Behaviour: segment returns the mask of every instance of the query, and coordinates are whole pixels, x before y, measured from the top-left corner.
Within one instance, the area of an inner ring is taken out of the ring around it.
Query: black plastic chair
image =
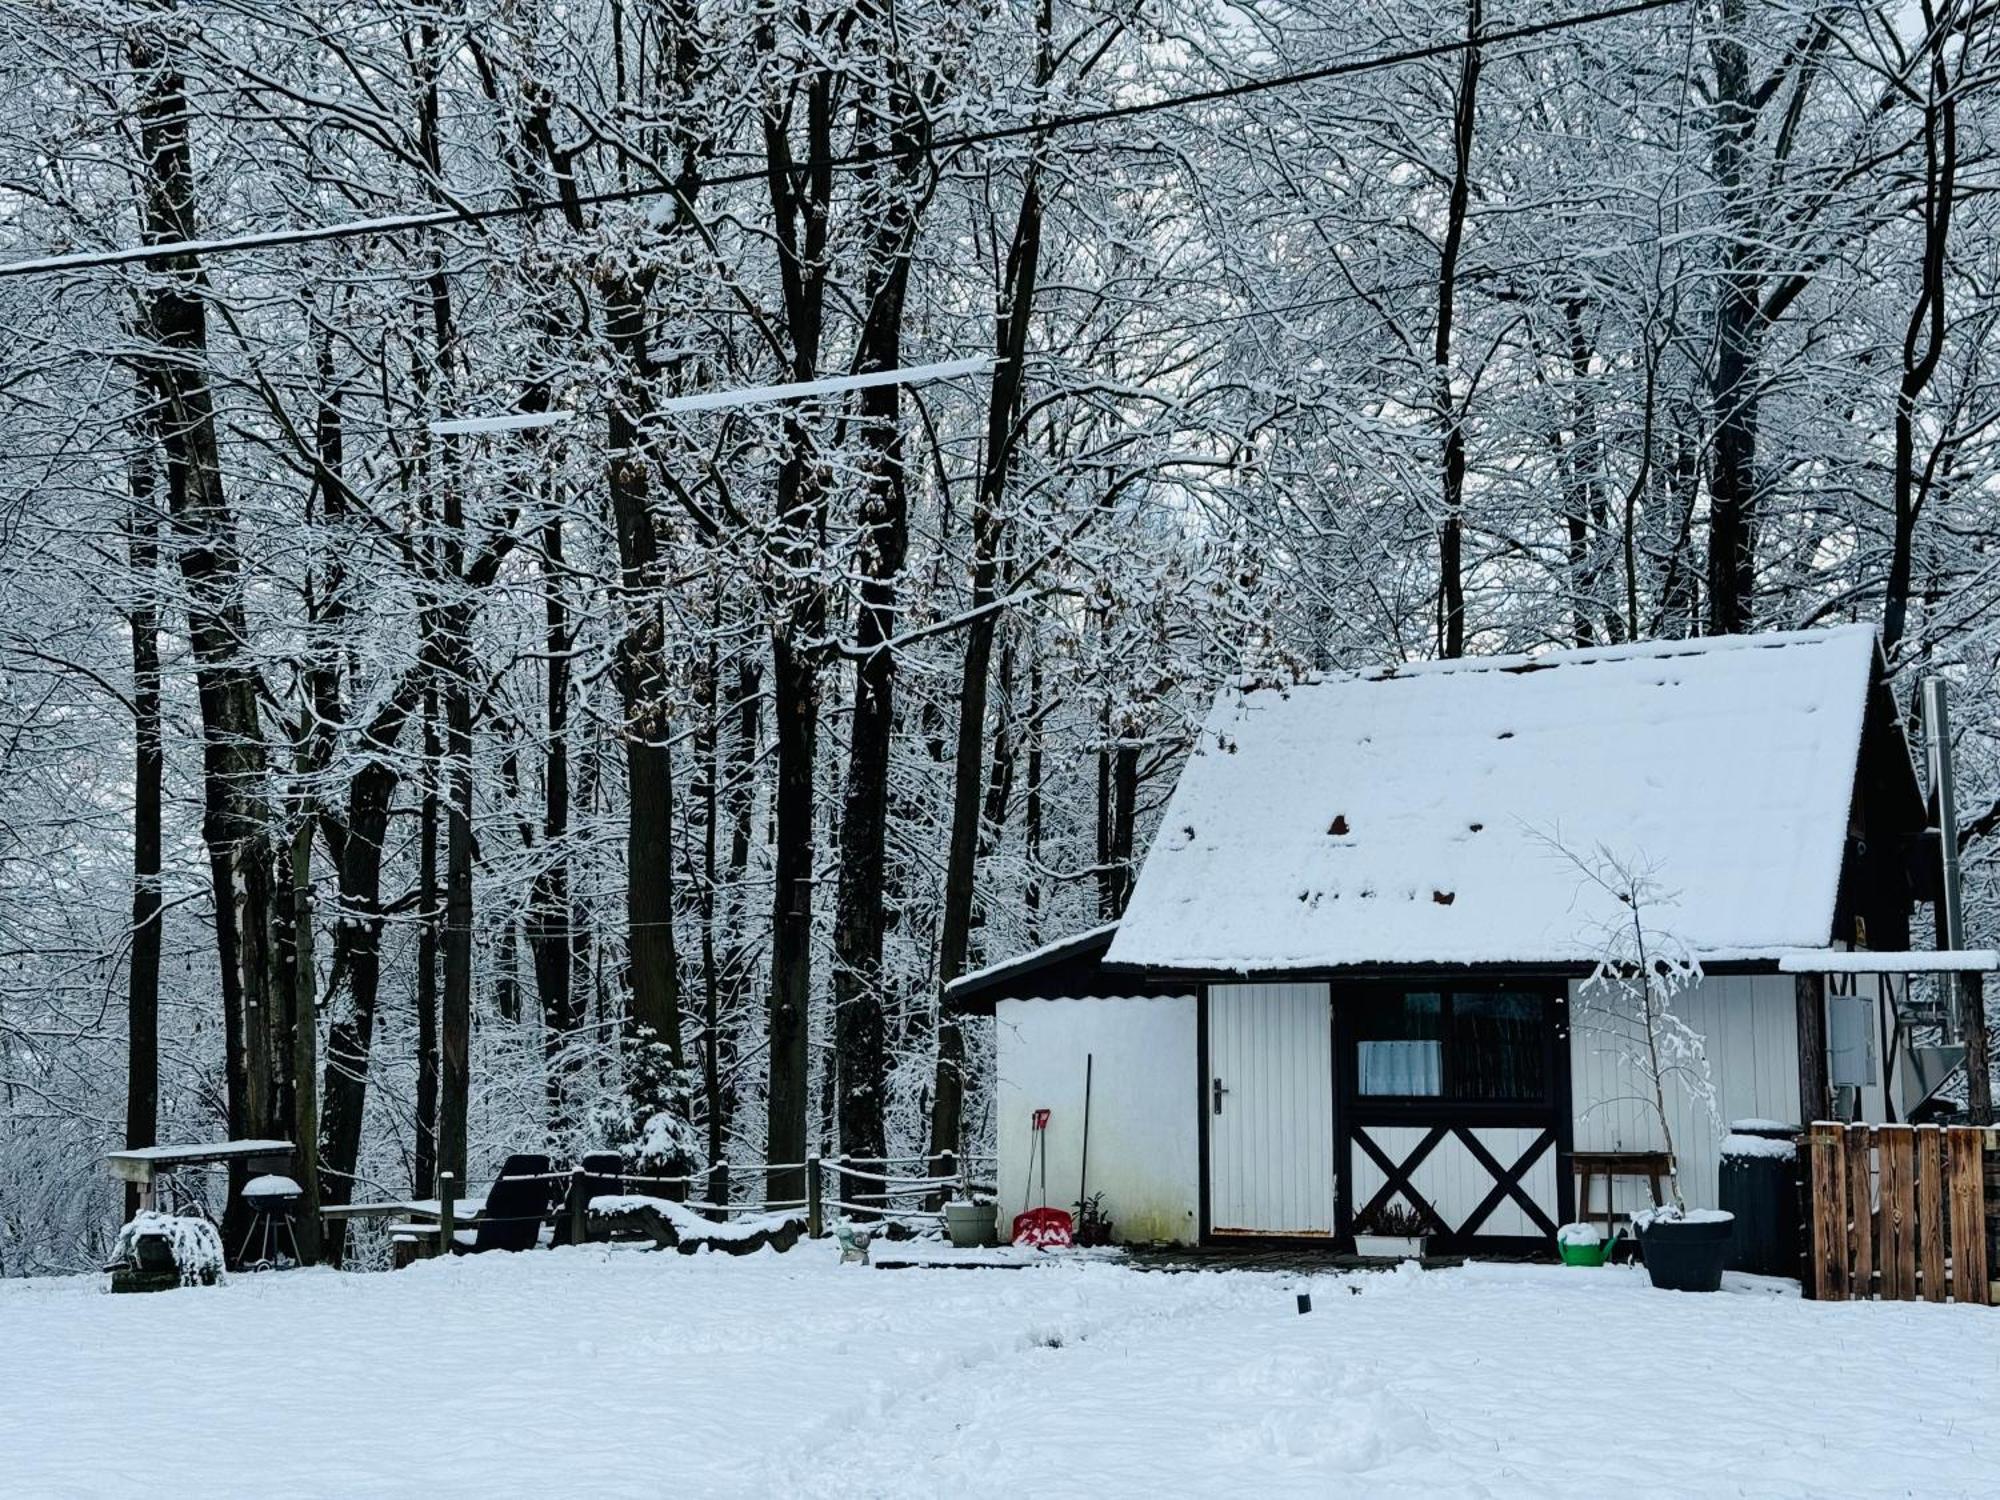
[[[473,1242],[467,1249],[473,1253],[535,1249],[541,1230],[560,1197],[562,1181],[553,1173],[549,1156],[537,1154],[515,1154],[506,1159],[487,1196],[485,1205],[475,1223]]]

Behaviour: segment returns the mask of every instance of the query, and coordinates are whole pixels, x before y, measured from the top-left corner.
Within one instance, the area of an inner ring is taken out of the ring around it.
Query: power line
[[[1480,34],[1476,41],[1463,38],[1185,93],[961,133],[900,151],[849,154],[797,164],[796,171],[847,169],[925,151],[945,151],[1096,125],[1219,102],[1446,57],[1474,46],[1498,47],[1613,20],[1687,5],[1691,0],[1630,0],[1621,5]],[[452,208],[238,236],[191,240],[36,258],[0,264],[0,279],[130,264],[144,264],[186,255],[210,256],[435,228],[527,218],[571,208],[595,207],[678,195],[678,185],[663,183],[575,195],[572,199],[544,198],[482,208]],[[768,173],[762,167],[704,177],[699,187],[727,186],[763,180]]]

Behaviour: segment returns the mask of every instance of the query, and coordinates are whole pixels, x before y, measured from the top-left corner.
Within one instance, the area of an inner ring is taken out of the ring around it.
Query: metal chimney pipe
[[[1939,947],[1952,951],[1963,947],[1963,921],[1955,790],[1949,725],[1948,686],[1942,678],[1926,678],[1921,686],[1932,815],[1940,838],[1941,876],[1941,898],[1938,907]],[[1955,973],[1942,976],[1950,1022],[1950,1033],[1955,1039],[1961,1031],[1961,986]]]

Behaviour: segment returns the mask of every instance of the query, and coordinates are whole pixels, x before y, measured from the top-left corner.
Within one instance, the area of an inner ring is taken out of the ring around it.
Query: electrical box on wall
[[[1827,998],[1829,1063],[1829,1080],[1833,1087],[1865,1088],[1878,1081],[1874,1028],[1874,999],[1866,995],[1832,995]]]

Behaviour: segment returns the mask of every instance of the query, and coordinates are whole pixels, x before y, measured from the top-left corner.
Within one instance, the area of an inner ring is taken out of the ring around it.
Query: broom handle
[[[1083,1113],[1079,1177],[1079,1194],[1077,1208],[1079,1224],[1085,1213],[1087,1177],[1087,1166],[1094,1055],[1086,1053],[1086,1086]]]

